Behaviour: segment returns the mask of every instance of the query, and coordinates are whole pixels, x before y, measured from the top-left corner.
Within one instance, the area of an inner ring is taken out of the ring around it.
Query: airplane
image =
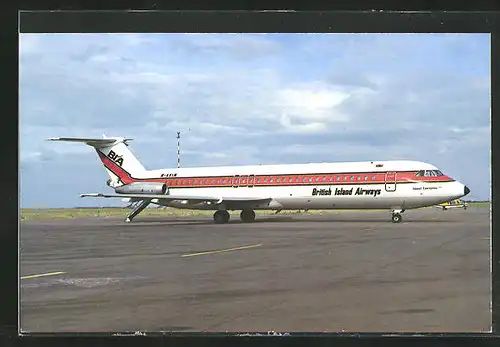
[[[147,171],[129,148],[130,138],[118,137],[105,137],[101,138],[48,138],[47,140],[83,143],[94,148],[109,175],[107,185],[115,190],[116,194],[88,193],[79,195],[84,197],[129,199],[131,203],[137,204],[124,220],[129,223],[150,204],[182,209],[205,210],[214,210],[213,221],[218,224],[227,223],[231,217],[228,211],[241,210],[240,219],[244,222],[255,221],[255,210],[272,210],[278,213],[283,210],[346,209],[387,209],[391,211],[393,224],[402,222],[402,214],[405,210],[431,206],[466,196],[470,191],[467,186],[444,174],[437,167],[424,162],[403,160],[323,163],[232,166],[160,169]]]

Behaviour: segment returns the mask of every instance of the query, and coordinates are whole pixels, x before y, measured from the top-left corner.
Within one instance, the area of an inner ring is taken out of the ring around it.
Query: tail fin
[[[133,140],[120,137],[102,138],[49,138],[46,140],[55,141],[78,142],[94,147],[100,158],[110,178],[107,184],[113,187],[120,185],[133,182],[135,177],[146,171],[146,170],[131,151],[129,150],[127,142]]]

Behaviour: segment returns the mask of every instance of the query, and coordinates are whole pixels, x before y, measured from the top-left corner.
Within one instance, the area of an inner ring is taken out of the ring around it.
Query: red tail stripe
[[[101,152],[97,151],[102,162],[107,169],[120,178],[120,179],[124,184],[128,184],[133,182],[137,180],[132,178],[130,174],[107,157]]]

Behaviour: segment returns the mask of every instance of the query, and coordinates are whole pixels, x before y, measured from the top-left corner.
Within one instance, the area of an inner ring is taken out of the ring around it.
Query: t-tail
[[[112,187],[116,187],[133,182],[134,178],[143,174],[146,170],[128,147],[127,142],[133,140],[120,137],[103,137],[102,139],[96,138],[50,138],[47,140],[54,141],[79,142],[87,144],[95,149],[109,176],[108,185]]]

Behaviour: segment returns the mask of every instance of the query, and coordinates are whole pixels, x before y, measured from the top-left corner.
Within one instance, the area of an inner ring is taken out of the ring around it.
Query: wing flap
[[[221,199],[216,197],[198,196],[181,196],[171,195],[149,194],[121,194],[117,195],[97,193],[92,193],[90,194],[81,194],[80,197],[90,197],[113,198],[126,198],[149,199],[156,199],[173,201],[174,200],[179,200],[200,201],[206,201],[217,202]]]
[[[176,200],[183,200],[195,202],[199,202],[208,201],[216,203],[255,203],[259,202],[270,201],[272,198],[238,197],[224,197],[202,196],[192,196],[170,195],[148,194],[113,194],[91,193],[86,194],[81,194],[80,197],[89,197],[112,198],[123,198],[136,199],[153,199],[173,201]]]

